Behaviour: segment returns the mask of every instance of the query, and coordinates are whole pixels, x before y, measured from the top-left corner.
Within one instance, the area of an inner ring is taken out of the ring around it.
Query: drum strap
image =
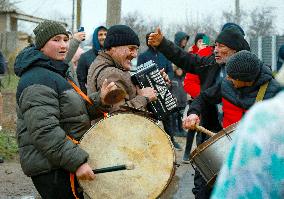
[[[74,173],[71,173],[70,171],[70,179],[69,177],[70,181],[71,189],[74,197],[76,198],[74,199],[79,199],[76,194],[75,183],[75,177]],[[79,145],[79,141],[76,140],[69,136],[66,137],[73,142],[73,143],[77,145],[78,143]]]
[[[77,93],[86,101],[91,105],[94,105],[93,101],[76,85],[71,79],[68,79],[68,81],[72,86]],[[104,112],[102,112],[104,116],[104,118],[107,118],[108,117],[108,113]]]
[[[263,100],[265,94],[268,86],[269,82],[264,83],[266,84],[261,85],[256,98],[255,103]]]
[[[72,86],[77,93],[86,101],[91,105],[93,105],[94,104],[92,100],[83,92],[81,90],[71,79],[68,79],[68,81]],[[75,177],[74,173],[71,173],[70,171],[70,183],[72,192],[75,198],[75,199],[79,199],[76,194],[75,187]],[[79,144],[79,141],[76,140],[69,136],[66,137],[71,140],[74,144]],[[105,119],[108,115],[108,113],[103,112],[104,116]]]
[[[90,98],[83,92],[81,90],[71,79],[68,79],[68,81],[72,86],[77,93],[85,100],[91,105],[93,105],[94,104]]]

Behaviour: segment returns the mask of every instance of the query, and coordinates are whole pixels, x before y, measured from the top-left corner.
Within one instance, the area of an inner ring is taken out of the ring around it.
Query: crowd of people
[[[195,172],[193,193],[196,198],[250,198],[281,198],[284,193],[282,184],[284,179],[282,168],[284,161],[282,146],[283,128],[283,96],[284,68],[280,69],[283,64],[283,47],[279,49],[278,68],[279,72],[277,81],[269,66],[265,65],[257,56],[250,52],[250,47],[245,38],[245,33],[241,27],[234,23],[225,23],[213,43],[205,33],[195,33],[193,45],[187,50],[188,43],[191,36],[179,30],[172,41],[166,38],[159,28],[145,35],[148,48],[145,52],[138,53],[140,43],[137,33],[127,25],[99,26],[94,30],[91,49],[84,53],[80,45],[87,35],[83,32],[72,33],[59,23],[45,20],[34,29],[35,42],[26,47],[17,55],[14,66],[15,74],[20,78],[16,92],[17,114],[17,138],[21,165],[24,173],[32,179],[34,185],[42,198],[84,198],[83,191],[78,184],[78,180],[97,180],[88,162],[89,154],[77,144],[95,121],[102,117],[120,111],[134,110],[149,111],[148,105],[157,100],[158,91],[151,87],[138,88],[131,79],[132,59],[137,58],[137,67],[152,59],[157,65],[163,78],[177,102],[177,108],[162,120],[163,128],[170,138],[176,150],[184,150],[174,138],[178,135],[186,136],[186,144],[183,156],[183,163],[188,164],[195,134],[197,147],[210,137],[196,132],[196,126],[200,125],[215,133],[237,122],[241,121],[236,131],[237,139],[233,141],[229,154],[214,186],[209,186],[197,169]],[[115,95],[115,99],[109,99]]]

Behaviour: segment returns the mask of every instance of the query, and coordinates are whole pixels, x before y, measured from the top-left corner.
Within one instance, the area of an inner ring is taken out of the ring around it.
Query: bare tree
[[[204,33],[210,37],[211,42],[214,42],[215,38],[217,34],[216,28],[213,21],[212,17],[206,17],[204,21],[202,22],[198,22],[192,21],[187,18],[186,22],[184,23],[178,23],[172,24],[168,27],[167,32],[171,34],[171,39],[174,40],[174,34],[179,31],[182,31],[186,33],[190,36],[190,40],[189,45],[191,45],[192,44],[196,34],[199,33]]]
[[[275,30],[274,23],[274,19],[275,17],[272,11],[273,9],[273,7],[268,7],[264,8],[260,8],[262,9],[256,8],[251,12],[250,17],[251,21],[251,25],[249,25],[248,36],[253,37],[264,36],[268,36],[276,33]]]
[[[130,27],[137,33],[141,44],[140,51],[144,51],[146,48],[146,40],[145,38],[147,33],[152,32],[154,32],[158,26],[159,27],[162,28],[163,26],[156,21],[147,21],[140,13],[136,12],[135,13],[133,12],[134,13],[129,13],[125,16],[122,17],[122,23],[129,26]]]
[[[235,13],[231,11],[225,12],[227,11],[223,12],[222,16],[223,20],[222,19],[223,23],[223,24],[228,22],[232,22],[237,24],[241,26],[242,27],[248,27],[249,25],[248,21],[248,16],[247,12],[242,9],[239,9],[236,17],[236,13]]]
[[[274,7],[266,7],[264,8],[256,8],[249,12],[250,14],[244,10],[240,9],[240,21],[239,25],[241,25],[241,27],[246,27],[244,28],[248,31],[245,31],[249,37],[267,36],[275,33],[274,20],[274,16],[272,11]],[[230,12],[223,12],[223,19],[227,22],[233,22],[237,23],[235,13],[228,11]]]
[[[11,2],[8,0],[0,0],[0,10],[5,10],[3,11],[13,9],[17,9],[15,6],[15,4],[23,2],[20,0]]]

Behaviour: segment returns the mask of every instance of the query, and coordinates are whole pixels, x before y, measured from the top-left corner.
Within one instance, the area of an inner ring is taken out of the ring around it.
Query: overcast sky
[[[192,21],[198,21],[203,22],[207,16],[211,16],[217,24],[221,24],[221,16],[223,11],[230,11],[234,12],[234,0],[122,0],[122,16],[126,15],[131,12],[138,12],[147,19],[154,19],[162,22],[165,24],[173,22],[185,22],[187,17]],[[17,4],[18,8],[28,14],[44,17],[52,19],[53,16],[60,15],[70,18],[71,22],[72,10],[72,0],[23,0],[22,3]],[[82,0],[82,26],[84,26],[87,33],[91,34],[93,32],[94,28],[100,25],[105,24],[107,0]],[[284,34],[284,0],[240,0],[241,9],[247,10],[251,10],[257,7],[269,6],[274,8],[274,13],[276,17],[275,22],[277,33]],[[23,23],[25,25],[21,24],[21,28],[27,28],[31,31],[35,25]]]

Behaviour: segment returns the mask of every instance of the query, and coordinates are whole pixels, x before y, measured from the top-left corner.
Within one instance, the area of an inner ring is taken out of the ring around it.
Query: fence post
[[[272,38],[271,43],[272,41],[271,46],[272,50],[271,48],[272,55],[272,71],[276,71],[277,69],[277,54],[276,50],[277,52],[276,45],[276,35],[273,35]]]
[[[262,59],[262,36],[259,36],[258,39],[258,57],[261,61]]]

